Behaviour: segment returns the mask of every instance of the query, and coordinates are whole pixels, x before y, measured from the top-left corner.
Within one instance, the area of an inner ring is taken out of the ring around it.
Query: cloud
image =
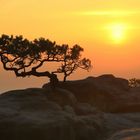
[[[140,11],[87,11],[79,13],[82,15],[91,16],[129,16],[133,15],[140,14]]]

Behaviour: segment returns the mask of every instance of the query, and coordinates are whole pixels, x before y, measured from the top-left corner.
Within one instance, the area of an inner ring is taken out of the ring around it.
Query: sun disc
[[[112,28],[112,36],[114,40],[119,41],[123,39],[124,35],[124,27],[123,26],[118,24],[119,25],[114,25]]]
[[[114,43],[119,43],[123,41],[125,37],[126,25],[119,23],[114,23],[116,24],[112,24],[107,27],[109,30],[111,38]]]

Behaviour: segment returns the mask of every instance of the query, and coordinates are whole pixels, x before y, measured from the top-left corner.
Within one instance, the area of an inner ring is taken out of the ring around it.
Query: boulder
[[[116,109],[123,97],[129,92],[130,88],[128,82],[128,80],[121,78],[117,78],[112,75],[108,74],[109,75],[104,75],[97,77],[89,77],[85,79],[81,80],[74,81],[60,82],[58,86],[61,88],[65,89],[73,93],[79,102],[87,103],[95,106],[99,109],[106,112],[111,112]],[[47,84],[43,85],[43,88],[48,88],[48,86],[50,85]]]
[[[140,113],[116,113],[118,114],[112,113],[114,114],[110,113],[105,113],[103,118],[104,118],[104,130],[107,132],[105,132],[108,137],[110,137],[112,135],[116,134],[118,132],[122,132],[120,131],[131,129],[140,128]]]
[[[55,88],[57,89],[53,90],[50,88],[46,88],[47,95],[46,93],[47,100],[48,99],[55,102],[61,106],[70,105],[71,106],[75,106],[77,104],[77,100],[73,93],[65,89],[59,88]]]
[[[83,114],[79,115],[75,112],[75,104],[76,100],[74,96],[71,92],[61,89],[49,90],[51,89],[43,89],[35,88],[37,89],[32,89],[20,90],[10,91],[0,95],[0,139],[3,140],[60,140],[89,140],[93,139],[96,140],[100,140],[101,134],[103,130],[102,127],[103,120],[97,116],[97,110],[95,114],[93,111],[85,115],[86,109],[83,112]]]
[[[140,140],[140,129],[138,128],[134,128],[132,129],[124,130],[116,133],[110,138],[107,140]]]
[[[140,87],[135,87],[131,88],[129,85],[128,80],[122,78],[118,78],[110,74],[107,74],[96,77],[89,77],[85,79],[81,80],[74,81],[60,82],[58,86],[61,88],[65,89],[73,93],[75,97],[76,97],[78,102],[87,103],[93,106],[94,106],[100,110],[105,112],[120,113],[136,112],[140,112],[140,95],[139,97],[140,91]],[[45,89],[49,87],[48,86],[50,85],[46,84],[42,87]]]
[[[31,88],[23,90],[16,90],[7,92],[0,95],[0,139],[5,140],[40,140],[38,139],[45,140],[93,140],[127,140],[129,137],[134,140],[140,136],[136,134],[138,133],[140,128],[139,97],[139,89],[125,88],[126,81],[122,79],[113,77],[112,75],[105,75],[98,77],[89,77],[85,80],[73,81],[69,81],[65,83],[60,83],[59,86],[52,90],[49,85],[44,85],[44,88]],[[123,81],[122,84],[118,81]],[[106,112],[102,112],[102,110]]]

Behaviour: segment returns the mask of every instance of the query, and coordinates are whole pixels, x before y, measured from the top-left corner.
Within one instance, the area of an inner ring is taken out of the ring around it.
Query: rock
[[[96,110],[98,109],[94,107],[87,103],[77,103],[77,105],[75,107],[75,111],[77,115],[84,115],[95,114],[99,114],[102,113],[98,110]]]
[[[102,75],[98,77],[97,76],[97,80],[99,83],[100,81],[102,85],[103,82],[103,86],[107,88],[108,86],[108,88],[111,87],[111,89],[114,88],[114,90],[118,90],[116,89],[120,90],[124,90],[128,91],[129,89],[129,84],[128,80],[127,80],[123,78],[118,78],[111,74],[104,74],[106,75]]]
[[[115,108],[110,112],[115,113],[129,113],[132,112],[130,113],[136,112],[140,112],[140,103],[134,102],[127,102],[129,101],[125,102],[125,101],[121,103],[120,103],[115,107],[117,108]]]
[[[47,95],[46,93],[46,95],[48,99],[55,102],[61,106],[70,105],[71,106],[75,106],[77,102],[77,100],[73,93],[65,89],[57,88],[54,90],[52,90],[48,88],[46,88]]]
[[[129,85],[128,80],[122,78],[118,78],[110,74],[105,74],[107,75],[102,75],[98,77],[89,77],[85,79],[81,80],[73,81],[68,81],[64,83],[62,82],[59,83],[59,87],[67,90],[73,93],[76,98],[78,102],[86,103],[91,105],[94,106],[100,110],[105,112],[120,113],[136,112],[140,112],[140,95],[139,97],[140,91],[140,87],[131,88]],[[48,88],[48,86],[50,85],[46,84],[42,87],[44,88]]]
[[[55,103],[55,105],[53,102],[53,106],[49,104],[51,104],[51,102],[46,102],[48,101],[47,97],[47,93],[45,89],[35,88],[29,88],[31,89],[22,90],[18,90],[10,91],[0,95],[0,108],[12,106],[10,108],[17,110],[41,110],[39,109],[44,110],[49,109],[53,110],[51,109],[57,110],[62,108],[59,106]]]
[[[10,91],[0,95],[0,139],[5,140],[40,140],[38,139],[45,140],[85,140],[127,140],[129,135],[129,138],[134,139],[139,138],[138,134],[140,127],[140,122],[139,103],[140,99],[139,94],[139,89],[129,88],[127,90],[127,81],[123,79],[114,77],[113,75],[105,75],[97,77],[89,77],[85,80],[73,81],[69,81],[65,83],[60,83],[58,87],[52,90],[49,85],[44,86],[44,88],[33,88],[21,90]],[[101,110],[106,111],[102,112]]]
[[[132,129],[124,130],[116,133],[109,139],[107,140],[140,140],[140,128],[134,128]]]
[[[117,132],[118,132],[128,129],[136,128],[140,128],[140,113],[118,113],[120,114],[105,113],[103,119],[104,117],[104,130],[107,132],[105,132],[108,137],[109,135],[109,137]]]
[[[62,82],[59,83],[59,87],[64,89],[68,90],[74,94],[78,101],[79,102],[87,103],[95,106],[99,109],[106,112],[113,112],[117,107],[124,96],[129,92],[130,88],[128,82],[128,80],[121,78],[117,78],[112,75],[101,75],[103,76],[95,77],[89,77],[83,80],[72,81],[68,81],[64,83]],[[42,87],[44,88],[48,88],[48,86],[50,85],[46,84]],[[123,97],[122,96],[123,94]]]
[[[140,88],[130,88],[127,84],[127,80],[121,78],[117,78],[112,75],[104,75],[97,77],[89,77],[83,80],[73,81],[69,81],[65,83],[59,83],[58,87],[52,90],[48,84],[43,86],[45,88],[33,88],[21,90],[10,91],[0,95],[0,139],[5,140],[40,140],[38,139],[45,140],[94,140],[127,140],[130,138],[135,140],[139,139],[140,131],[140,99],[139,95],[140,91]]]
[[[25,90],[17,90],[8,92],[1,95],[0,96],[0,139],[3,140],[60,140],[89,140],[93,139],[96,140],[100,140],[101,134],[103,130],[102,127],[103,120],[97,116],[96,117],[97,113],[92,112],[91,114],[85,115],[84,114],[80,116],[76,114],[75,109],[73,105],[76,102],[74,96],[72,96],[72,93],[62,89],[57,89],[54,91],[47,89],[27,89]],[[63,99],[69,102],[68,103],[64,102],[62,103]],[[56,98],[54,97],[57,93],[58,95]]]
[[[73,116],[75,115],[75,111],[74,110],[71,106],[67,105],[63,107],[63,110]]]

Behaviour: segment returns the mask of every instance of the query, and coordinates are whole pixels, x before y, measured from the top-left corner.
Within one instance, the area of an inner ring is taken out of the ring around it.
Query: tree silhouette
[[[133,79],[129,79],[129,86],[132,87],[140,87],[140,79],[132,78]]]
[[[53,77],[57,80],[57,76],[54,76],[55,74],[53,73],[63,73],[64,75],[64,81],[66,81],[67,76],[71,75],[77,68],[81,68],[87,70],[91,69],[91,62],[90,60],[85,58],[81,58],[81,53],[84,49],[77,45],[76,45],[71,48],[67,45],[57,45],[56,43],[44,38],[34,39],[36,40],[30,41],[22,37],[23,36],[15,36],[2,35],[0,38],[0,58],[3,65],[3,68],[8,71],[14,71],[15,75],[18,77],[35,76],[39,77],[44,76],[46,76],[51,79],[49,80],[54,82]],[[47,62],[51,62],[51,63],[55,62],[60,63],[60,67],[56,68],[56,70],[49,72],[48,70],[40,71],[39,70],[42,66],[46,65]]]
[[[69,48],[67,47],[66,51],[65,49],[64,57],[64,61],[61,65],[61,67],[57,69],[58,74],[59,73],[63,73],[64,74],[64,78],[63,81],[65,82],[67,77],[73,73],[73,72],[79,68],[86,69],[84,70],[89,70],[91,67],[91,61],[89,59],[85,58],[82,58],[81,60],[81,53],[83,50],[83,48],[79,47],[81,46],[76,45],[74,46],[72,47],[74,48]]]

